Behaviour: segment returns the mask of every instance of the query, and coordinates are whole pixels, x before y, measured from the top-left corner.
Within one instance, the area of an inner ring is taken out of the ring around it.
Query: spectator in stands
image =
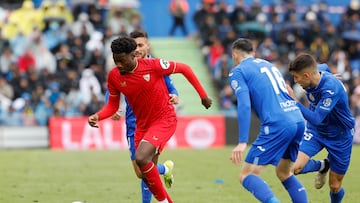
[[[17,58],[13,53],[10,47],[6,47],[3,51],[0,57],[0,71],[2,76],[8,77],[8,76],[10,73],[10,68],[11,64],[16,63],[17,63]]]
[[[46,98],[50,101],[52,105],[56,105],[55,104],[60,98],[63,94],[60,89],[60,85],[58,81],[55,79],[53,79],[49,82],[48,87],[45,92],[45,94]]]
[[[24,54],[24,52],[26,49],[28,45],[28,39],[23,33],[21,30],[18,30],[13,37],[10,38],[10,47],[11,47],[13,52],[16,57],[19,57]]]
[[[324,63],[328,61],[329,53],[329,48],[326,42],[325,43],[323,37],[319,36],[318,35],[310,45],[310,51],[313,55],[315,57],[316,61],[319,61],[319,63]]]
[[[53,52],[54,52],[56,48],[66,40],[66,36],[64,32],[61,29],[59,22],[55,21],[51,21],[49,25],[49,29],[44,32],[43,38],[46,48]]]
[[[101,86],[98,80],[95,76],[93,70],[89,69],[85,69],[82,73],[82,76],[81,76],[79,85],[81,93],[82,93],[83,97],[82,96],[83,102],[86,106],[87,105],[91,102],[93,95],[96,95],[98,97],[102,97]]]
[[[21,55],[18,59],[18,67],[21,75],[25,75],[29,69],[35,69],[35,65],[36,63],[35,58],[32,52],[33,51],[28,48],[27,47],[23,55]]]
[[[229,19],[230,18],[224,18],[221,20],[223,21],[218,24],[218,36],[220,40],[224,40],[226,38],[227,34],[228,33],[233,30],[233,28]]]
[[[170,0],[169,11],[173,19],[173,23],[170,29],[169,34],[170,36],[174,36],[175,32],[178,27],[180,27],[183,33],[183,36],[187,36],[188,34],[188,32],[185,20],[186,14],[188,13],[189,9],[188,1],[186,0]]]
[[[27,93],[31,93],[31,89],[29,85],[29,82],[26,76],[19,76],[18,80],[14,80],[18,82],[12,85],[14,89],[14,99],[20,98],[23,94]]]
[[[55,54],[56,62],[57,66],[57,70],[59,70],[59,68],[60,62],[66,63],[64,65],[66,66],[70,69],[76,69],[76,67],[73,67],[73,55],[70,51],[70,48],[68,44],[62,43],[59,47],[56,53]]]
[[[237,26],[247,20],[247,12],[245,8],[243,0],[237,0],[236,3],[235,9],[230,13],[230,19],[234,27],[235,30]]]
[[[13,88],[7,81],[3,76],[0,76],[0,108],[6,110],[11,105],[13,97],[14,97],[14,92]]]
[[[221,0],[218,4],[217,10],[215,11],[214,16],[216,23],[220,25],[225,20],[223,19],[228,19],[230,23],[228,8],[228,6],[225,0]]]
[[[107,27],[111,29],[113,34],[116,35],[118,35],[123,34],[120,31],[122,27],[125,29],[125,33],[127,33],[127,31],[129,24],[128,20],[123,16],[123,12],[120,10],[116,10],[110,17],[108,20]]]
[[[92,5],[89,5],[88,10],[89,16],[89,20],[92,24],[93,25],[95,30],[102,32],[104,31],[104,27],[105,27],[103,23],[104,19],[103,21],[101,10],[94,4],[90,4]]]
[[[26,92],[22,94],[21,98],[17,98],[19,99],[23,99],[25,103],[24,102],[24,106],[21,110],[22,116],[22,125],[27,126],[32,126],[36,125],[35,113],[34,112],[33,106],[31,102],[31,94],[27,92]]]
[[[55,59],[54,54],[50,52],[50,51],[45,45],[42,39],[42,35],[39,30],[31,35],[30,36],[29,45],[28,45],[30,50],[31,50],[33,55],[35,59],[35,68],[37,73],[39,73],[42,69],[47,68],[51,73],[55,73],[56,69],[56,63]]]
[[[204,23],[200,29],[200,37],[202,41],[202,46],[210,46],[212,43],[212,37],[217,35],[217,26],[213,15],[208,15],[205,17],[205,21]]]
[[[58,11],[58,13],[61,15],[57,16],[63,19],[63,20],[66,24],[70,24],[74,22],[74,17],[71,10],[69,9],[64,0],[60,0],[54,3],[56,4],[54,5]]]
[[[220,92],[219,97],[220,95],[220,107],[221,111],[225,116],[230,117],[237,117],[237,113],[236,112],[237,108],[236,103],[236,98],[230,86],[230,85],[226,84],[228,85],[224,85],[224,87]]]
[[[201,32],[201,31],[205,24],[206,18],[209,15],[213,15],[213,12],[211,10],[211,4],[206,2],[202,1],[200,9],[199,9],[194,13],[193,20],[194,21],[198,31]]]
[[[94,25],[89,21],[89,17],[87,13],[80,13],[76,21],[72,24],[71,29],[75,36],[80,36],[82,35],[84,31],[89,35],[93,33],[95,30]]]
[[[272,38],[268,36],[269,37],[265,37],[265,39],[260,44],[257,50],[258,55],[259,53],[259,58],[262,58],[268,61],[272,61],[278,58],[277,45],[273,42]]]
[[[1,115],[0,119],[0,123],[1,125],[10,126],[22,126],[22,117],[21,113],[14,108],[14,107],[15,102],[13,105],[9,105],[8,108],[0,111]]]
[[[39,101],[35,107],[34,114],[37,125],[42,126],[46,126],[48,123],[49,118],[53,115],[53,108],[50,101],[47,98],[43,97],[42,100]]]
[[[249,12],[247,20],[250,21],[256,21],[257,16],[261,13],[262,13],[262,7],[260,3],[260,0],[253,0],[253,4],[250,7],[250,12]]]
[[[0,22],[0,54],[4,52],[3,51],[7,48],[9,48],[10,43],[9,40],[4,37],[3,32],[3,26],[4,26],[2,22]]]
[[[66,95],[65,100],[65,101],[67,105],[67,109],[66,116],[72,117],[73,116],[82,116],[84,111],[83,108],[87,108],[83,105],[82,100],[82,92],[80,91],[78,83],[72,83],[69,93]]]
[[[208,62],[209,65],[212,73],[214,76],[215,69],[218,62],[225,51],[223,46],[220,40],[216,35],[212,35],[211,38],[212,43],[209,47]]]

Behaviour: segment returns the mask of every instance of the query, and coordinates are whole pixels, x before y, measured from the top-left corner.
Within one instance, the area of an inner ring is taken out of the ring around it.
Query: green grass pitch
[[[71,203],[75,201],[90,203],[132,203],[141,202],[140,183],[133,173],[128,151],[61,151],[39,150],[1,150],[0,155],[0,203]],[[223,202],[227,203],[238,202],[257,202],[255,198],[241,186],[237,179],[240,167],[232,164],[229,159],[233,146],[217,149],[198,150],[190,149],[179,149],[175,150],[165,149],[159,160],[173,159],[175,163],[174,173],[175,182],[172,188],[168,190],[175,203],[214,203]],[[352,203],[359,202],[360,180],[360,146],[354,145],[351,166],[344,180],[344,185],[346,193],[343,203]],[[314,173],[298,176],[307,189],[310,202],[316,203],[329,202],[329,190],[327,186],[319,190],[314,189],[313,183]],[[275,176],[274,168],[269,165],[261,176],[266,180],[280,200],[286,203],[291,201],[281,184]],[[323,151],[315,158],[322,158],[327,154]]]

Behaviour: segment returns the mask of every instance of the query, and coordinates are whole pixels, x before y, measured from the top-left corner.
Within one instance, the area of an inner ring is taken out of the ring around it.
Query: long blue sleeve
[[[318,125],[322,124],[323,120],[330,114],[336,105],[340,97],[338,95],[338,88],[334,88],[333,90],[327,90],[323,92],[319,101],[315,108],[314,107],[309,109],[299,102],[298,101],[297,105],[300,109],[303,115],[306,120],[314,125]]]
[[[244,91],[237,93],[237,98],[238,119],[239,133],[238,138],[239,143],[243,142],[247,143],[250,131],[251,117],[251,109],[250,96],[248,92]]]
[[[174,94],[178,96],[178,92],[174,85],[173,84],[173,83],[170,77],[168,76],[164,76],[165,81],[169,94]]]
[[[297,105],[300,109],[303,115],[306,120],[314,125],[320,125],[328,113],[323,111],[320,113],[321,112],[312,111],[304,106],[304,105],[299,102],[298,101]]]

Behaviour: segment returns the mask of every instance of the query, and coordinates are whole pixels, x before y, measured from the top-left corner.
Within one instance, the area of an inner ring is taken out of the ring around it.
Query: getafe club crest
[[[147,74],[143,75],[144,80],[148,82],[150,81],[150,74]]]

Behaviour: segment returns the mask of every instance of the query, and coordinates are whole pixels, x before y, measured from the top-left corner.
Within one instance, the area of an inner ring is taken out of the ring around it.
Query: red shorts
[[[167,142],[172,136],[176,130],[177,120],[176,116],[160,120],[153,123],[151,125],[147,130],[136,129],[135,132],[134,139],[135,137],[135,149],[137,149],[139,145],[142,140],[146,141],[150,143],[156,147],[156,154],[160,154]]]

